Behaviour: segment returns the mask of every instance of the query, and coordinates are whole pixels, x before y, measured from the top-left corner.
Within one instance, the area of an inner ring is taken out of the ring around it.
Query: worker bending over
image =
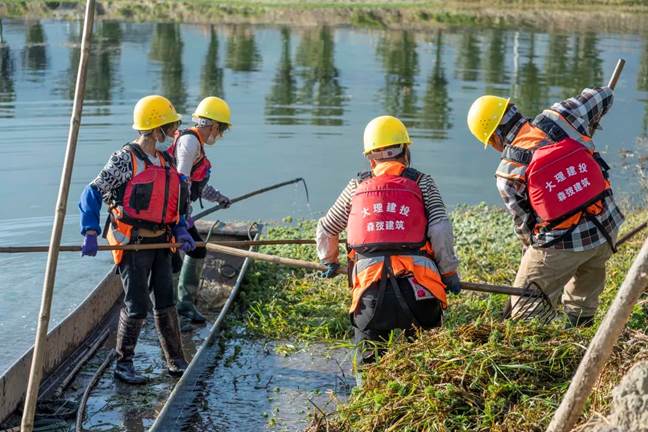
[[[452,228],[441,196],[432,178],[410,167],[410,139],[406,128],[400,120],[391,116],[380,116],[369,122],[364,131],[364,152],[372,169],[351,180],[324,217],[319,220],[316,234],[318,257],[329,267],[323,276],[334,277],[339,269],[338,258],[339,233],[347,229],[352,300],[350,314],[360,355],[359,361],[369,362],[374,360],[374,352],[366,346],[365,341],[385,341],[393,329],[403,329],[411,337],[416,326],[425,329],[441,326],[443,310],[447,307],[446,288],[456,294],[460,292],[460,280],[457,272],[458,260],[454,251]]]

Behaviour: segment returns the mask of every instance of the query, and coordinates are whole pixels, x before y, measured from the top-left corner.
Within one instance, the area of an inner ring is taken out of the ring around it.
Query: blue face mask
[[[167,150],[170,146],[171,144],[172,143],[167,140],[166,139],[163,143],[157,142],[155,146],[157,151],[163,152]]]

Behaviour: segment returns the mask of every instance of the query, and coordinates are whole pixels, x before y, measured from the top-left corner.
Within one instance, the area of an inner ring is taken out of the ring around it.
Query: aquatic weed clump
[[[347,311],[349,298],[349,291],[345,277],[321,279],[312,271],[283,267],[268,263],[256,262],[247,274],[239,300],[239,313],[235,319],[245,326],[246,332],[249,336],[283,340],[290,339],[295,342],[310,341],[341,341],[350,337],[350,325]],[[293,222],[289,218],[285,224],[268,227],[264,239],[290,239],[313,238],[317,221],[311,220]],[[317,262],[316,248],[311,245],[279,245],[260,247],[259,252]]]
[[[348,403],[340,406],[333,418],[315,418],[309,431],[465,431],[540,431],[544,430],[563,395],[591,337],[591,331],[566,330],[556,323],[546,326],[535,323],[522,323],[485,321],[460,326],[456,328],[422,332],[414,342],[398,341],[392,344],[387,354],[376,364],[366,368],[362,390],[356,390]],[[611,366],[615,370],[624,370],[641,357],[647,356],[648,340],[636,341],[632,356],[617,346]],[[629,339],[632,335],[628,332],[623,338]]]

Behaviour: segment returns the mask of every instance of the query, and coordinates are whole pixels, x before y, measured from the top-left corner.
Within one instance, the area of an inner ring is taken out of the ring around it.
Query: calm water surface
[[[284,216],[313,217],[326,210],[348,179],[367,165],[361,156],[362,130],[369,119],[384,113],[400,116],[411,129],[415,167],[434,175],[448,204],[487,202],[500,204],[492,177],[498,155],[480,149],[465,127],[465,115],[472,100],[485,92],[511,96],[529,117],[549,104],[578,92],[582,87],[605,82],[619,55],[629,60],[618,88],[616,107],[606,119],[597,139],[614,167],[620,166],[620,150],[634,148],[637,137],[648,134],[648,41],[643,34],[553,34],[470,28],[421,33],[318,28],[289,28],[100,22],[96,24],[86,92],[86,101],[64,235],[64,243],[79,243],[77,199],[84,185],[99,171],[111,153],[134,136],[130,129],[132,105],[142,96],[157,92],[170,98],[188,123],[193,108],[204,95],[221,95],[232,105],[234,128],[208,152],[214,166],[213,184],[232,197],[278,181],[304,176],[312,193],[309,207],[300,188],[289,188],[246,201],[217,215],[224,220],[246,219],[278,220]],[[68,129],[79,51],[80,23],[3,21],[0,49],[0,162],[0,245],[47,244]],[[45,255],[0,255],[0,371],[31,345],[38,310]],[[53,313],[54,321],[60,320],[81,301],[111,266],[108,255],[82,259],[75,254],[66,254],[60,259]],[[616,188],[633,195],[638,187],[627,171],[614,171]]]

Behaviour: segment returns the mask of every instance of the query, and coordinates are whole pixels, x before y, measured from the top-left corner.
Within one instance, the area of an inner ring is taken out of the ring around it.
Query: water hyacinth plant
[[[389,342],[387,353],[374,365],[364,368],[363,390],[355,390],[348,401],[339,405],[336,412],[323,414],[316,411],[309,431],[527,431],[544,430],[561,399],[595,329],[564,329],[564,320],[558,319],[546,327],[534,322],[503,322],[500,318],[506,297],[465,292],[451,297],[443,328],[422,332],[413,343],[397,337]],[[237,320],[246,325],[249,336],[300,342],[323,341],[336,345],[349,342],[351,331],[347,311],[350,299],[346,278],[323,280],[305,271],[277,267],[271,264],[257,263],[249,274]],[[519,242],[513,233],[509,216],[500,209],[480,205],[459,208],[452,213],[457,251],[461,260],[461,275],[464,280],[501,284],[512,284],[522,252]],[[648,358],[648,314],[644,303],[636,306],[628,327],[590,400],[587,412],[604,412],[607,406],[611,389],[627,369],[638,360]],[[609,262],[607,283],[597,318],[599,322],[614,296],[643,241],[644,233],[625,245]],[[267,238],[313,238],[315,221],[302,221],[297,223],[270,228]],[[313,245],[263,247],[262,252],[316,261],[316,254]],[[629,214],[624,229],[628,229],[647,219],[648,211],[634,211]]]

